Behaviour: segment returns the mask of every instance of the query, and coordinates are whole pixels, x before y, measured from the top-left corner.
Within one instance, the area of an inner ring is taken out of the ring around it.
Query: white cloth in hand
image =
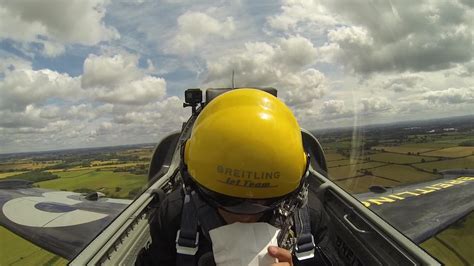
[[[268,246],[278,246],[277,239],[279,229],[267,223],[234,223],[232,224],[223,226],[209,231],[212,242],[214,258],[217,265],[242,266],[246,265],[259,266],[267,266],[278,261],[269,255],[267,251]]]

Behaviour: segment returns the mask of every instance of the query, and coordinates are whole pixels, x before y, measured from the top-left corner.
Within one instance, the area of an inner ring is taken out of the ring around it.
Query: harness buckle
[[[315,257],[315,250],[316,246],[314,240],[314,238],[312,234],[307,234],[300,237],[299,236],[295,247],[295,254],[296,258],[300,261],[313,258]]]
[[[181,234],[181,230],[177,230],[176,243],[176,249],[178,254],[181,254],[193,256],[197,253],[198,249],[199,239],[199,232],[196,232],[196,233],[195,237],[189,236],[182,236]]]

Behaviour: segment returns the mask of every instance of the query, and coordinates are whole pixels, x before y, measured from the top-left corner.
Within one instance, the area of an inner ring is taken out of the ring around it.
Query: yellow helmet
[[[201,112],[195,122],[191,134],[184,147],[184,161],[188,173],[197,185],[209,191],[227,196],[255,200],[282,197],[295,191],[300,187],[307,168],[307,156],[303,148],[301,131],[297,121],[291,111],[282,101],[270,94],[256,89],[243,88],[226,92],[212,100]]]

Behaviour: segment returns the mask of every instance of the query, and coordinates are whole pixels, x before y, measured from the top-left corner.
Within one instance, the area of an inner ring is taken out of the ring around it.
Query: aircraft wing
[[[89,200],[83,194],[64,191],[57,191],[35,188],[20,180],[5,180],[0,182],[0,225],[20,236],[51,252],[59,255],[69,260],[73,258],[107,226],[131,201],[121,199],[99,198]]]
[[[451,173],[443,178],[432,181],[411,185],[385,189],[388,191],[381,193],[367,193],[355,195],[360,201],[409,238],[418,244],[426,240],[468,214],[474,210],[474,175],[472,169],[455,174]]]

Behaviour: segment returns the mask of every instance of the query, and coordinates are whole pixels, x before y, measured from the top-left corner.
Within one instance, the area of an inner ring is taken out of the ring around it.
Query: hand
[[[277,263],[272,264],[272,266],[293,266],[291,252],[285,249],[275,246],[269,246],[268,249],[268,254],[272,257],[278,259],[279,262]]]

